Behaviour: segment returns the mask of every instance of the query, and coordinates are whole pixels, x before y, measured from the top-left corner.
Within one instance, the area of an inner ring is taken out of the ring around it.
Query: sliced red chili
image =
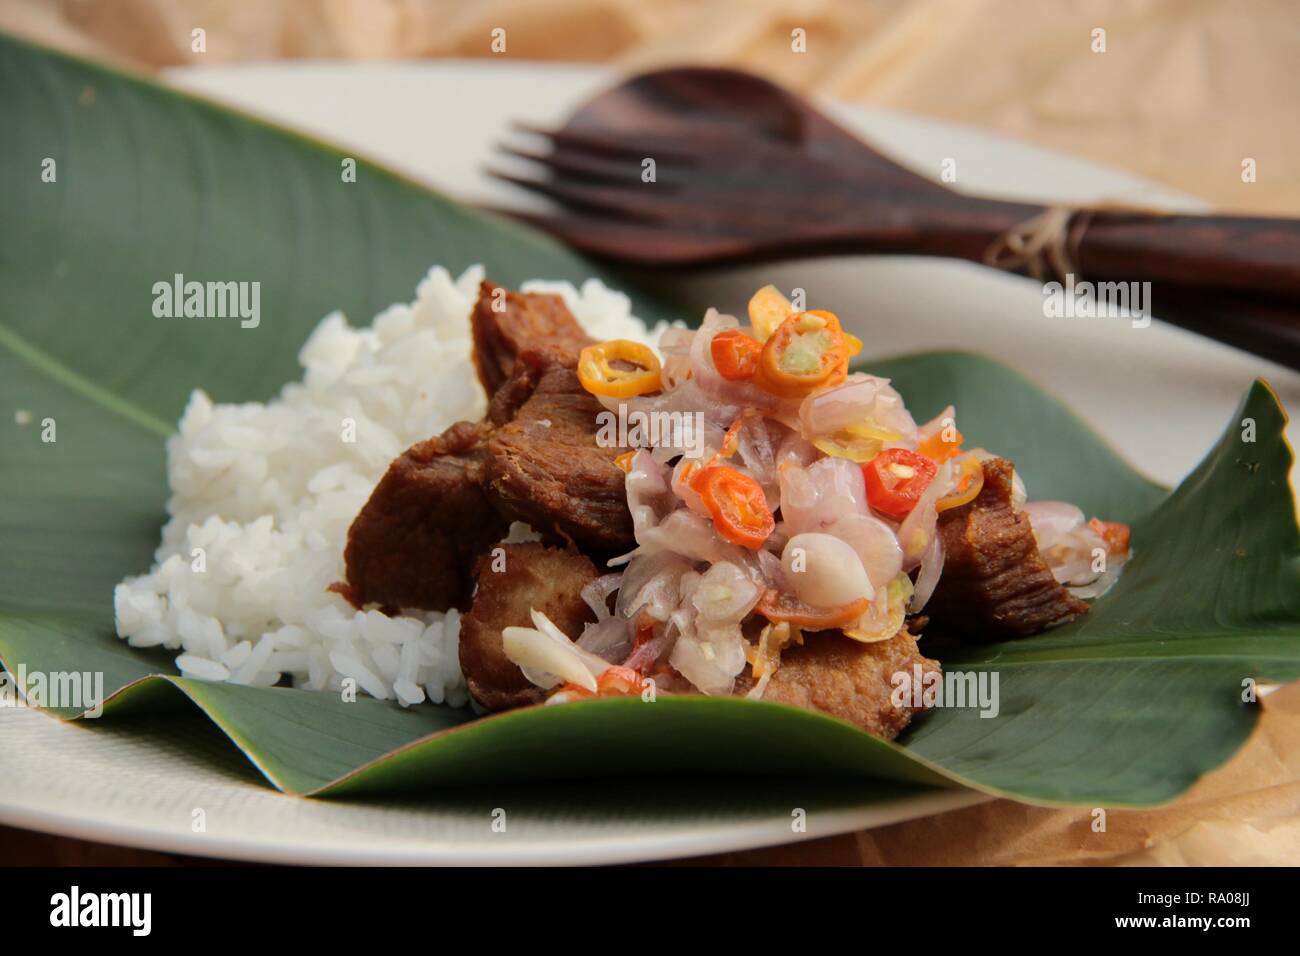
[[[901,521],[910,513],[926,488],[937,474],[938,466],[932,459],[907,449],[893,448],[882,452],[863,466],[868,502],[873,509]]]
[[[1125,523],[1104,521],[1094,517],[1088,523],[1089,527],[1099,535],[1105,541],[1108,553],[1120,555],[1128,553],[1130,546],[1130,527]]]
[[[699,494],[713,521],[717,531],[726,541],[754,550],[761,548],[775,528],[775,522],[762,489],[756,480],[731,467],[718,465],[711,465],[702,469],[691,478],[690,487]]]
[[[643,610],[638,613],[634,623],[634,631],[632,645],[634,651],[638,650],[655,636],[656,621],[645,611]]]
[[[597,678],[598,696],[613,696],[640,693],[640,675],[634,670],[620,665],[612,665]]]
[[[750,336],[736,329],[728,329],[717,334],[710,343],[711,356],[718,372],[725,379],[731,381],[744,381],[752,379],[758,367],[763,345]]]
[[[792,595],[783,593],[775,589],[766,589],[755,608],[763,617],[775,623],[785,622],[806,630],[822,630],[850,625],[861,619],[871,603],[864,597],[844,605],[828,608],[816,607],[801,601]]]
[[[922,441],[918,448],[918,452],[938,463],[942,463],[960,454],[964,436],[953,427],[951,436],[946,437],[949,430],[948,427],[941,427],[928,438]]]
[[[570,682],[564,683],[555,693],[564,693],[570,701],[592,699],[598,697],[606,697],[630,695],[640,693],[641,677],[634,669],[618,665],[611,665],[597,679],[597,689],[594,693],[583,686]]]

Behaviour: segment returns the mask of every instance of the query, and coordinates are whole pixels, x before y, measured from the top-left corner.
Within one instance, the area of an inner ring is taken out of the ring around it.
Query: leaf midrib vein
[[[169,438],[175,431],[174,427],[124,398],[99,385],[24,339],[6,324],[0,322],[0,343],[19,359],[90,401],[163,438]]]

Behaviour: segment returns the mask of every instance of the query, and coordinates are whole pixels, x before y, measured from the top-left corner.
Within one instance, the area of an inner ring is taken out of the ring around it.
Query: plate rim
[[[620,838],[611,834],[585,840],[567,849],[552,843],[498,850],[480,846],[443,851],[427,844],[406,848],[345,847],[322,842],[221,837],[172,831],[143,823],[96,819],[0,799],[0,823],[59,836],[205,858],[277,863],[365,865],[590,865],[664,860],[754,849],[823,838],[929,816],[998,799],[993,795],[966,788],[939,788],[855,806],[819,812],[815,833],[784,833],[769,819],[758,819],[711,830]],[[954,121],[819,97],[820,102],[834,104],[834,117],[856,119],[850,128],[859,131],[874,118],[889,117],[916,130],[927,129],[958,138],[1001,144],[1006,149],[1047,158],[1058,156],[1092,172],[1127,179],[1135,190],[1150,191],[1159,203],[1199,204],[1195,197],[1116,167]],[[311,60],[250,64],[246,67],[289,73],[310,71],[343,72],[420,69],[448,78],[485,71],[524,73],[541,70],[572,83],[619,74],[609,68],[535,61],[387,61],[367,64]],[[207,67],[180,67],[163,71],[158,82],[314,138],[318,134],[293,126],[272,113],[256,114],[239,103],[213,96],[207,87],[186,82],[192,76],[240,73],[241,65],[226,64]],[[399,169],[397,174],[443,192],[448,190]],[[303,799],[279,792],[280,799]]]

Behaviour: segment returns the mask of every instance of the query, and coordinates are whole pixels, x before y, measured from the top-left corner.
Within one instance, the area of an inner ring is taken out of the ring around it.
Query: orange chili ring
[[[972,455],[962,462],[955,490],[938,501],[935,506],[937,512],[941,512],[965,505],[976,498],[982,489],[984,480],[982,463]]]
[[[837,317],[833,313],[816,310],[792,315],[782,322],[764,344],[754,380],[760,387],[782,398],[800,398],[817,389],[840,384],[847,376],[849,348]]]
[[[578,378],[584,388],[593,395],[620,398],[631,397],[657,391],[662,388],[662,367],[658,356],[647,345],[629,340],[612,340],[585,347],[580,354],[577,369]],[[614,362],[622,362],[633,366],[632,370],[616,367]]]
[[[785,319],[795,311],[788,299],[774,286],[768,285],[757,291],[751,298],[748,304],[748,313],[756,338],[760,342],[766,341]]]
[[[552,696],[561,692],[571,701],[638,694],[641,690],[641,677],[635,670],[619,665],[611,665],[596,679],[597,689],[595,693],[584,687],[572,682],[567,682],[554,691]]]
[[[723,440],[716,455],[710,464],[715,464],[722,458],[728,458],[735,454],[739,446],[739,436],[741,430],[750,418],[755,417],[758,413],[751,409],[747,409],[740,414],[730,425],[724,434]]]
[[[757,370],[763,345],[755,339],[737,329],[727,329],[717,334],[710,343],[711,356],[715,367],[723,379],[730,381],[746,381],[752,378]]]
[[[861,619],[871,603],[864,597],[844,605],[828,608],[820,608],[807,604],[788,594],[783,594],[775,589],[766,589],[754,609],[765,618],[774,623],[785,622],[805,630],[822,630],[850,625]]]
[[[775,529],[775,521],[762,489],[756,480],[731,467],[711,464],[692,476],[689,486],[698,494],[712,517],[715,528],[723,539],[751,550],[759,550]]]
[[[697,463],[687,463],[682,472],[682,478],[690,487],[691,481],[690,475],[697,469],[716,466],[724,460],[733,456],[739,448],[739,434],[748,419],[760,414],[752,409],[746,409],[733,421],[724,434],[723,439],[717,451],[702,466]]]
[[[949,427],[942,427],[919,444],[917,451],[940,464],[960,454],[964,436],[952,425],[952,431],[955,437],[950,441],[944,437]]]
[[[1130,547],[1130,529],[1128,525],[1120,522],[1105,521],[1094,517],[1088,522],[1088,526],[1103,539],[1110,554],[1127,554]]]
[[[619,665],[612,665],[597,678],[598,696],[614,696],[640,693],[641,676],[634,670]]]

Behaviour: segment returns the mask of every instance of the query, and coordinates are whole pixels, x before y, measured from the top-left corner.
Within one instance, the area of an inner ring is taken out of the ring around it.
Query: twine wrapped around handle
[[[1013,227],[993,241],[985,252],[983,260],[986,265],[1012,272],[1023,272],[1033,278],[1041,280],[1050,274],[1063,283],[1068,275],[1073,275],[1076,281],[1083,281],[1079,261],[1079,248],[1085,232],[1098,212],[1129,213],[1148,217],[1168,215],[1170,211],[1121,203],[1103,203],[1098,205],[1082,206],[1059,204],[1046,207],[1042,212]]]
[[[1049,272],[1062,282],[1069,273],[1081,277],[1077,266],[1079,242],[1091,219],[1091,209],[1067,205],[1053,205],[1005,232],[991,243],[983,256],[986,265],[1012,272],[1024,272],[1033,278],[1042,280]]]

